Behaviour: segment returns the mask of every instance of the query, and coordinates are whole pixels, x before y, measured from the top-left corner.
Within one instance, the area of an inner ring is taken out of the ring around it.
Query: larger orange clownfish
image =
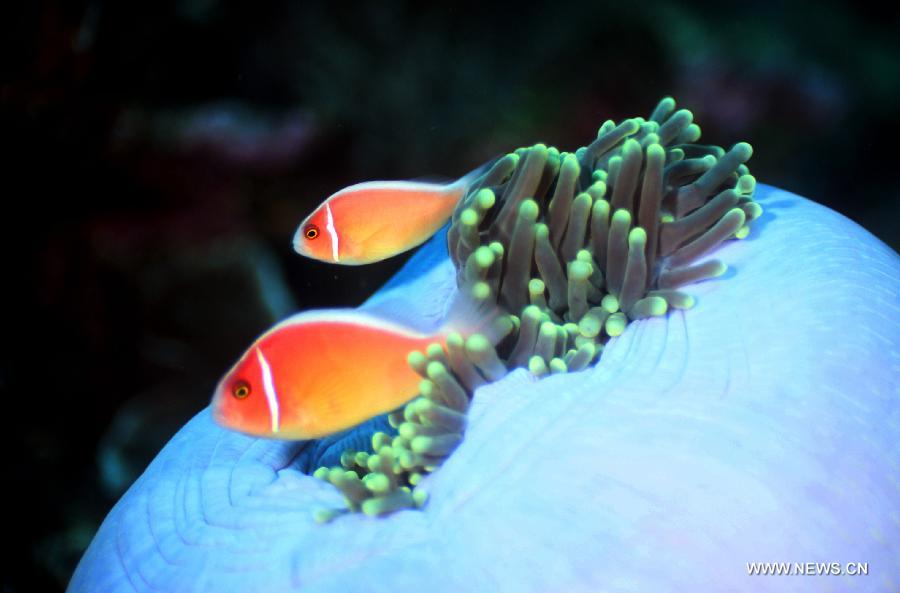
[[[367,264],[389,258],[419,245],[436,233],[450,217],[454,209],[469,187],[493,163],[488,163],[454,182],[445,184],[410,181],[373,181],[356,184],[341,190],[329,197],[300,224],[293,238],[293,247],[297,253],[324,262],[351,265]]]
[[[437,342],[446,347],[446,335],[455,331],[464,334],[482,332],[494,343],[500,336],[491,337],[498,311],[494,305],[476,305],[469,297],[458,294],[445,324],[433,334],[426,334],[358,310],[319,310],[300,313],[278,324],[258,338],[219,383],[212,401],[213,416],[220,425],[254,436],[287,439],[314,439],[346,429],[377,415],[396,409],[416,396],[421,378],[408,366],[407,357],[412,350],[424,351],[429,344]]]

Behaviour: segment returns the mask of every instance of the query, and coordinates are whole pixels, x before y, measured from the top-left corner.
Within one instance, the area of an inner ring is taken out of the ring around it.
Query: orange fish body
[[[450,185],[408,181],[373,181],[353,185],[332,195],[300,224],[292,241],[295,251],[308,257],[331,263],[358,265],[379,261],[408,250],[419,245],[436,233],[448,219],[473,180],[484,171],[486,167],[481,167]]]
[[[335,310],[301,313],[279,324],[259,338],[219,383],[212,404],[214,417],[222,425],[251,435],[290,439],[313,439],[346,429],[370,418],[397,408],[417,395],[420,378],[405,362],[410,351],[424,349],[432,342],[445,343],[445,334],[427,335],[360,312]]]

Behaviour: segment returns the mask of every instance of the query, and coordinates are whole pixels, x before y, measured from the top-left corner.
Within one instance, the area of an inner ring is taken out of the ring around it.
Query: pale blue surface
[[[296,470],[314,466],[325,447],[258,440],[222,430],[203,411],[178,433],[108,516],[73,577],[69,593],[152,591],[269,592],[441,591],[696,592],[897,591],[900,586],[900,257],[864,230],[840,215],[794,195],[761,185],[758,198],[767,211],[746,240],[728,244],[715,255],[733,267],[726,278],[690,287],[698,302],[694,310],[633,324],[609,345],[596,369],[534,382],[523,370],[476,392],[467,439],[440,470],[425,481],[432,498],[423,511],[405,511],[382,520],[350,515],[324,526],[313,523],[312,509],[341,504],[337,490]],[[453,278],[439,239],[428,244],[374,302],[375,308],[428,325],[439,321]],[[747,576],[747,561],[799,562],[869,562],[869,576]]]

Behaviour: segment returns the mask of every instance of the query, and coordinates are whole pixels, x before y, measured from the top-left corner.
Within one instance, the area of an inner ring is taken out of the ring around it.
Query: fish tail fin
[[[449,305],[446,320],[441,328],[440,333],[445,336],[453,332],[466,336],[476,333],[484,335],[492,345],[496,345],[506,337],[513,328],[512,321],[507,313],[497,304],[496,297],[486,282],[464,283],[455,293]]]

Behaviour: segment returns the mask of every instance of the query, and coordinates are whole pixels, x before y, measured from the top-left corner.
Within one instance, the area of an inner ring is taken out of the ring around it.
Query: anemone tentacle
[[[604,122],[592,143],[569,154],[539,143],[504,155],[470,186],[452,215],[448,235],[448,252],[457,271],[458,288],[477,292],[480,299],[493,300],[505,311],[505,338],[494,347],[484,335],[449,335],[444,348],[435,343],[424,353],[410,353],[409,364],[422,378],[419,397],[388,416],[396,435],[375,433],[370,452],[346,452],[339,468],[320,468],[315,475],[335,485],[344,494],[348,509],[323,511],[317,516],[324,521],[349,510],[378,515],[423,505],[427,497],[418,483],[439,466],[464,438],[466,410],[475,390],[483,384],[498,380],[515,367],[525,367],[535,376],[584,370],[600,357],[607,341],[623,333],[631,321],[666,314],[669,309],[690,309],[695,299],[678,288],[722,275],[727,267],[716,259],[700,261],[727,240],[746,238],[750,223],[763,212],[753,198],[756,183],[745,163],[753,156],[750,145],[741,141],[727,151],[720,146],[697,144],[702,132],[688,109],[675,110],[675,101],[667,96],[655,108],[649,117]]]

